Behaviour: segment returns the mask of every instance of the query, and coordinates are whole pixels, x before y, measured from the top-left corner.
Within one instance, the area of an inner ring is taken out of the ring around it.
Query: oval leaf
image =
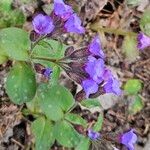
[[[22,104],[26,102],[31,101],[35,95],[36,89],[36,82],[35,75],[33,71],[30,66],[22,62],[19,62],[15,64],[9,73],[7,78],[6,85],[6,91],[11,100],[12,101],[16,104]]]
[[[66,147],[76,147],[80,141],[80,137],[79,133],[75,130],[71,124],[65,121],[61,121],[63,122],[58,122],[55,126],[55,136],[58,143]]]
[[[129,107],[129,112],[133,114],[135,114],[141,111],[144,106],[142,99],[137,95],[136,97],[135,95],[133,101]]]
[[[93,129],[93,130],[97,132],[101,130],[102,129],[103,121],[103,116],[100,114],[96,123],[94,124]]]
[[[66,114],[65,119],[74,124],[81,125],[86,128],[87,124],[86,120],[85,120],[80,116],[76,114],[71,113],[67,113],[69,114]]]
[[[96,107],[100,107],[101,105],[99,100],[97,99],[86,99],[82,101],[81,104],[82,105],[85,107],[90,108]]]
[[[140,80],[136,79],[129,79],[126,83],[124,87],[124,90],[129,94],[136,94],[142,89],[142,85]]]
[[[39,118],[33,122],[31,128],[33,133],[35,137],[35,150],[49,150],[50,148],[53,144],[55,140],[53,132],[53,125],[49,120],[45,120],[47,119],[40,117],[42,118]]]
[[[78,145],[75,149],[76,150],[89,150],[90,142],[89,138],[83,137],[82,137]]]
[[[62,118],[64,114],[63,113],[63,112],[67,112],[74,104],[75,102],[72,95],[67,89],[62,86],[59,85],[49,86],[47,84],[43,84],[39,89],[37,93],[39,98],[40,98],[40,105],[43,112],[45,112],[46,116],[50,119],[56,121]]]
[[[21,60],[26,61],[29,59],[28,52],[29,48],[30,50],[30,42],[28,33],[21,29],[12,27],[13,28],[6,28],[1,30],[0,33],[0,44],[2,48],[3,49],[4,49],[8,57],[9,57],[16,60]]]

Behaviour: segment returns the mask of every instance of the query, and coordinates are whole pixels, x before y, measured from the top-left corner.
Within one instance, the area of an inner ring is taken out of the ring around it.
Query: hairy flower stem
[[[129,31],[125,31],[120,29],[109,28],[105,27],[106,28],[102,27],[98,27],[98,25],[96,24],[92,25],[91,24],[91,29],[100,33],[102,31],[108,33],[116,34],[117,35],[130,36],[137,36],[137,34],[133,32]]]

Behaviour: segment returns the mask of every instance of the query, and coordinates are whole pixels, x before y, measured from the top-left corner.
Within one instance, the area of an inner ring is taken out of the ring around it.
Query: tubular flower
[[[53,22],[51,18],[52,17],[46,16],[48,15],[38,14],[33,20],[32,22],[34,30],[35,30],[35,32],[41,35],[48,34],[52,32],[54,28]]]
[[[97,59],[95,57],[91,56],[89,56],[88,59],[89,60],[86,64],[85,70],[95,82],[100,83],[102,82],[102,77],[104,70],[104,62],[101,58]]]
[[[135,134],[133,129],[132,129],[128,132],[124,133],[121,137],[121,141],[120,142],[126,146],[129,150],[134,150],[134,144],[136,143],[137,139],[137,135]]]
[[[82,85],[83,88],[86,94],[86,98],[88,98],[90,94],[93,94],[97,92],[98,90],[98,84],[94,81],[90,79],[86,79],[88,80],[83,80]]]
[[[137,39],[138,43],[137,48],[142,50],[145,49],[145,48],[150,46],[150,37],[144,34],[145,33],[140,33],[139,35],[138,33]]]
[[[102,58],[106,57],[105,56],[103,51],[102,50],[101,42],[100,41],[99,36],[95,36],[95,39],[94,37],[90,45],[89,46],[89,50],[93,55],[98,56]]]
[[[90,129],[88,131],[88,137],[92,140],[96,140],[100,138],[100,133],[94,131]]]
[[[65,4],[63,0],[54,0],[54,13],[59,16],[64,20],[66,20],[73,14],[73,10],[70,6]]]
[[[50,77],[52,73],[52,69],[50,68],[46,68],[43,70],[43,74],[46,78],[50,78]]]
[[[73,13],[75,14],[72,14],[68,20],[66,22],[64,26],[68,33],[69,32],[81,34],[85,32],[85,30],[81,25],[81,21],[79,17],[78,18],[77,14]]]

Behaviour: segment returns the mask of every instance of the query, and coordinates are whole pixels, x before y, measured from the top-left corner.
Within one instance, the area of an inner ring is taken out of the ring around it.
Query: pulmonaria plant
[[[86,120],[73,111],[77,106],[83,105],[82,100],[87,105],[92,102],[94,106],[100,106],[99,102],[93,100],[85,100],[85,99],[107,93],[112,93],[117,95],[121,94],[120,84],[118,80],[111,71],[105,64],[106,57],[103,50],[99,35],[96,35],[87,46],[77,49],[72,46],[68,47],[59,41],[61,35],[68,33],[84,34],[85,30],[80,19],[73,9],[62,0],[54,0],[54,7],[51,14],[42,13],[35,15],[32,22],[33,28],[30,35],[24,30],[16,28],[8,28],[0,30],[0,45],[1,49],[0,54],[0,59],[3,62],[9,59],[14,60],[13,66],[8,75],[6,83],[6,91],[11,100],[16,104],[21,105],[25,103],[27,105],[24,109],[29,108],[25,111],[28,114],[32,114],[35,120],[32,124],[32,130],[35,137],[35,150],[48,150],[56,143],[65,147],[72,148],[79,150],[83,145],[89,148],[89,142],[99,140],[103,137],[100,132],[103,120],[103,117],[100,115],[97,120],[92,120],[93,129],[91,127],[91,120]],[[70,78],[82,87],[82,94],[80,104],[76,97],[79,92],[74,95],[67,89],[63,86],[59,84],[59,78],[62,68]],[[126,133],[121,136],[121,143],[127,146],[131,150],[133,150],[133,145],[136,140],[136,136],[131,129],[130,133]],[[139,48],[142,49],[149,45],[149,37],[142,35],[138,37],[139,43]],[[44,82],[38,82],[36,73],[41,73],[47,80]]]

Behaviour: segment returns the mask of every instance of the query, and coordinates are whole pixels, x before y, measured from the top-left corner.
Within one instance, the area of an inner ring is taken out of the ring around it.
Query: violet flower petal
[[[85,70],[93,80],[97,82],[99,85],[101,83],[103,79],[102,78],[104,70],[104,63],[103,59],[99,58],[99,59],[94,58],[96,57],[90,56],[88,58],[88,62],[86,63]]]
[[[101,43],[99,37],[100,36],[96,36],[92,41],[90,45],[89,46],[89,51],[94,55],[102,57],[100,58],[105,58],[104,51],[103,53]]]
[[[73,10],[70,6],[65,4],[63,0],[54,0],[54,13],[59,16],[64,20],[66,20],[73,14]]]
[[[100,133],[94,131],[90,129],[88,131],[88,137],[92,140],[96,140],[100,138]]]
[[[120,95],[121,93],[120,85],[118,80],[113,77],[111,77],[111,78],[107,80],[105,86],[104,84],[104,89],[106,93],[113,93],[117,95]]]
[[[150,37],[144,34],[145,33],[140,33],[139,35],[138,33],[137,39],[138,43],[137,48],[142,50],[149,46],[150,46]]]
[[[137,135],[133,132],[134,130],[133,129],[131,130],[130,131],[123,134],[121,138],[121,143],[125,145],[129,150],[134,150],[134,144],[136,143],[137,139]]]
[[[50,77],[52,73],[52,69],[50,68],[45,68],[43,71],[43,75],[48,78],[50,78]]]
[[[81,21],[79,17],[74,13],[75,14],[72,14],[68,20],[67,20],[65,24],[65,28],[67,31],[68,32],[76,33],[81,34],[85,32],[84,26],[83,28],[81,25]]]
[[[52,32],[54,28],[53,22],[51,18],[52,17],[46,16],[48,15],[39,14],[35,17],[34,18],[32,22],[33,26],[33,27],[36,33],[40,34],[41,35],[48,34]]]
[[[83,80],[82,83],[83,90],[84,90],[86,94],[86,98],[89,98],[89,95],[92,94],[96,93],[98,90],[98,84],[94,81],[91,79],[86,79],[88,80]]]

